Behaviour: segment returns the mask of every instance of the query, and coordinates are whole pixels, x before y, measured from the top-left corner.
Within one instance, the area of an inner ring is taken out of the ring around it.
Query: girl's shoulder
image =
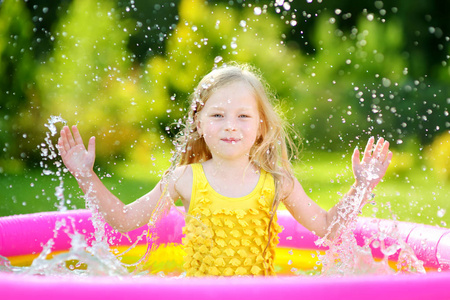
[[[279,182],[281,200],[287,198],[291,194],[294,189],[294,186],[298,183],[298,179],[296,178],[294,174],[293,174],[287,170],[283,169],[281,169],[277,176],[274,176],[276,181],[277,179]]]
[[[187,165],[177,166],[174,170],[171,175],[172,178],[168,179],[170,180],[176,184],[177,182],[186,183],[186,181],[192,181],[193,176],[193,172],[191,164]]]
[[[174,190],[181,198],[189,201],[190,199],[192,189],[193,179],[193,171],[191,165],[183,165],[175,168],[175,169],[170,176],[169,180],[172,184]]]

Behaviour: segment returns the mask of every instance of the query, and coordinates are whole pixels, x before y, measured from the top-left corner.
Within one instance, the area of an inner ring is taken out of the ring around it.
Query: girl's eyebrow
[[[238,110],[251,110],[254,108],[251,106],[241,106],[236,108]],[[217,105],[209,107],[212,109],[224,110],[226,109],[222,106]]]

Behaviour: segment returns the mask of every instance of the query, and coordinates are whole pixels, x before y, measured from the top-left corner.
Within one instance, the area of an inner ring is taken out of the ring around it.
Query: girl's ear
[[[257,140],[261,138],[262,138],[263,132],[263,126],[264,126],[262,118],[261,120],[260,118],[259,123],[257,135]]]
[[[196,125],[197,131],[200,137],[203,136],[202,128],[201,127],[201,123],[199,119],[198,115],[197,113],[194,117],[194,121]]]

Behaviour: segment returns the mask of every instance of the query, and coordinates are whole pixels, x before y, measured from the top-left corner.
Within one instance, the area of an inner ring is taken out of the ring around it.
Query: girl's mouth
[[[220,140],[227,143],[235,143],[239,141],[240,141],[240,139],[232,138],[224,138]]]

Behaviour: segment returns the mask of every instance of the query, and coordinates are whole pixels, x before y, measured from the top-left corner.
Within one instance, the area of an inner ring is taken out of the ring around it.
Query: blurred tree
[[[311,119],[310,126],[306,129],[308,137],[317,143],[322,149],[348,148],[348,143],[353,141],[363,133],[370,134],[382,133],[390,139],[394,136],[391,131],[390,122],[386,122],[389,112],[390,106],[394,97],[392,87],[402,84],[406,77],[402,74],[407,63],[398,50],[402,47],[402,41],[398,26],[394,21],[382,25],[378,22],[361,16],[357,25],[348,33],[339,29],[330,15],[322,14],[317,21],[312,42],[319,46],[314,55],[314,59],[305,70],[305,74],[311,86],[316,86],[310,95],[314,104],[314,110],[307,112]]]
[[[164,55],[166,51],[166,41],[176,27],[179,20],[178,9],[179,0],[165,1],[167,0],[154,0],[150,1],[142,0],[118,0],[118,7],[122,12],[122,18],[127,19],[131,19],[136,24],[128,41],[128,49],[134,53],[139,63],[144,63],[150,58],[156,55]]]
[[[84,0],[26,1],[5,0],[0,7],[0,51],[2,62],[0,66],[2,118],[0,122],[1,138],[6,150],[0,153],[4,160],[11,161],[11,157],[26,160],[34,153],[34,161],[38,160],[36,148],[43,138],[42,127],[51,114],[61,115],[71,123],[79,122],[85,133],[99,136],[99,155],[103,162],[122,159],[137,143],[158,138],[148,149],[160,149],[156,145],[168,145],[166,138],[175,134],[187,106],[187,99],[197,81],[213,67],[215,58],[223,58],[217,64],[234,60],[255,65],[277,93],[287,119],[296,126],[312,149],[347,149],[354,136],[365,134],[382,134],[400,143],[409,138],[428,144],[438,133],[449,129],[448,115],[450,68],[448,64],[449,43],[448,5],[435,1],[420,1],[414,6],[404,0],[387,2],[379,1],[276,1],[260,0],[249,2],[241,0],[223,1],[154,1],[130,0],[91,2]]]
[[[450,24],[447,20],[450,10],[450,5],[437,0],[433,1],[419,0],[413,5],[408,1],[378,1],[366,0],[357,2],[349,0],[310,1],[261,0],[250,3],[240,0],[224,1],[208,1],[212,6],[220,2],[234,9],[242,9],[249,7],[275,15],[288,25],[282,35],[286,44],[301,51],[309,57],[315,57],[311,65],[305,64],[304,68],[311,74],[319,76],[317,72],[310,71],[316,68],[325,67],[323,51],[327,53],[326,57],[335,62],[343,57],[342,52],[323,45],[323,39],[317,39],[317,31],[328,22],[334,25],[328,33],[331,37],[335,34],[343,39],[335,39],[335,45],[341,50],[348,39],[360,39],[365,32],[361,25],[365,24],[369,39],[376,41],[371,47],[376,53],[361,51],[360,47],[351,46],[346,50],[369,54],[364,64],[356,63],[354,58],[350,60],[344,75],[333,78],[347,86],[345,90],[333,88],[335,92],[344,97],[348,107],[355,107],[354,94],[359,95],[362,90],[351,93],[352,86],[358,82],[358,77],[366,81],[356,86],[363,89],[365,100],[374,96],[374,103],[366,104],[365,109],[356,111],[364,114],[362,119],[372,120],[375,131],[371,132],[390,136],[399,140],[414,136],[427,145],[440,132],[449,128],[442,117],[447,112],[450,76],[448,63],[450,50]],[[318,145],[331,144],[328,138],[321,135],[327,123],[320,122],[318,118],[312,117],[310,126],[314,127],[316,140],[321,140]],[[385,77],[373,71],[386,67],[391,70],[391,57],[405,68],[394,76],[400,80],[393,80],[392,75]],[[323,87],[313,90],[325,92],[328,88],[327,78],[322,77],[315,85]],[[366,124],[360,122],[357,126],[369,128]],[[327,97],[330,93],[323,93],[319,98]],[[339,107],[335,107],[333,111],[344,111]],[[331,125],[336,128],[337,123],[332,120]],[[370,55],[381,61],[372,61]],[[345,130],[353,134],[352,128]],[[337,102],[333,101],[330,105],[334,106]],[[317,123],[322,125],[318,131]],[[321,112],[316,105],[316,111]],[[312,107],[307,107],[309,113]]]
[[[21,169],[19,161],[28,157],[22,146],[28,138],[18,125],[18,123],[23,116],[20,113],[22,108],[27,105],[36,105],[29,98],[32,92],[36,65],[33,58],[31,45],[33,24],[30,22],[31,17],[23,2],[19,0],[6,0],[1,4],[0,15],[0,143],[1,147],[0,156],[0,173],[9,169],[16,171]]]
[[[135,128],[117,123],[132,104],[135,87],[133,85],[134,77],[131,62],[134,56],[126,50],[126,46],[128,26],[126,22],[122,22],[113,2],[105,1],[99,3],[83,0],[76,0],[71,3],[67,14],[63,17],[53,33],[55,37],[53,52],[45,63],[40,66],[36,79],[38,83],[40,99],[42,103],[40,112],[45,116],[60,115],[71,124],[79,122],[84,132],[97,135],[99,139],[98,147],[99,161],[121,154],[126,146],[132,142],[136,135]],[[38,129],[33,129],[34,124],[28,122],[24,119],[22,125],[39,138]]]
[[[71,2],[71,0],[26,0],[28,1],[23,1],[28,9],[31,17],[31,21],[33,24],[32,37],[31,41],[32,51],[36,60],[40,62],[45,61],[51,53],[54,46],[55,37],[52,34],[52,29],[60,20],[60,19],[66,15],[67,9]]]
[[[179,131],[180,124],[188,106],[188,98],[198,81],[215,66],[231,61],[249,62],[259,68],[267,80],[276,88],[280,87],[280,98],[289,98],[297,91],[297,80],[291,76],[299,68],[301,57],[279,43],[279,30],[280,22],[277,18],[270,15],[256,16],[251,9],[237,11],[227,9],[225,5],[208,6],[202,1],[196,1],[186,0],[181,2],[179,8],[180,22],[172,34],[168,37],[166,45],[166,52],[164,56],[155,56],[148,60],[142,81],[151,86],[148,96],[151,101],[162,103],[166,102],[166,111],[158,115],[157,120],[160,124],[156,124],[149,115],[141,117],[144,127],[153,128],[157,125],[164,131],[166,136],[171,137]],[[141,149],[137,148],[130,151],[130,155],[136,158],[135,152],[143,153]],[[270,30],[263,24],[272,24]],[[289,85],[289,89],[284,88]]]

